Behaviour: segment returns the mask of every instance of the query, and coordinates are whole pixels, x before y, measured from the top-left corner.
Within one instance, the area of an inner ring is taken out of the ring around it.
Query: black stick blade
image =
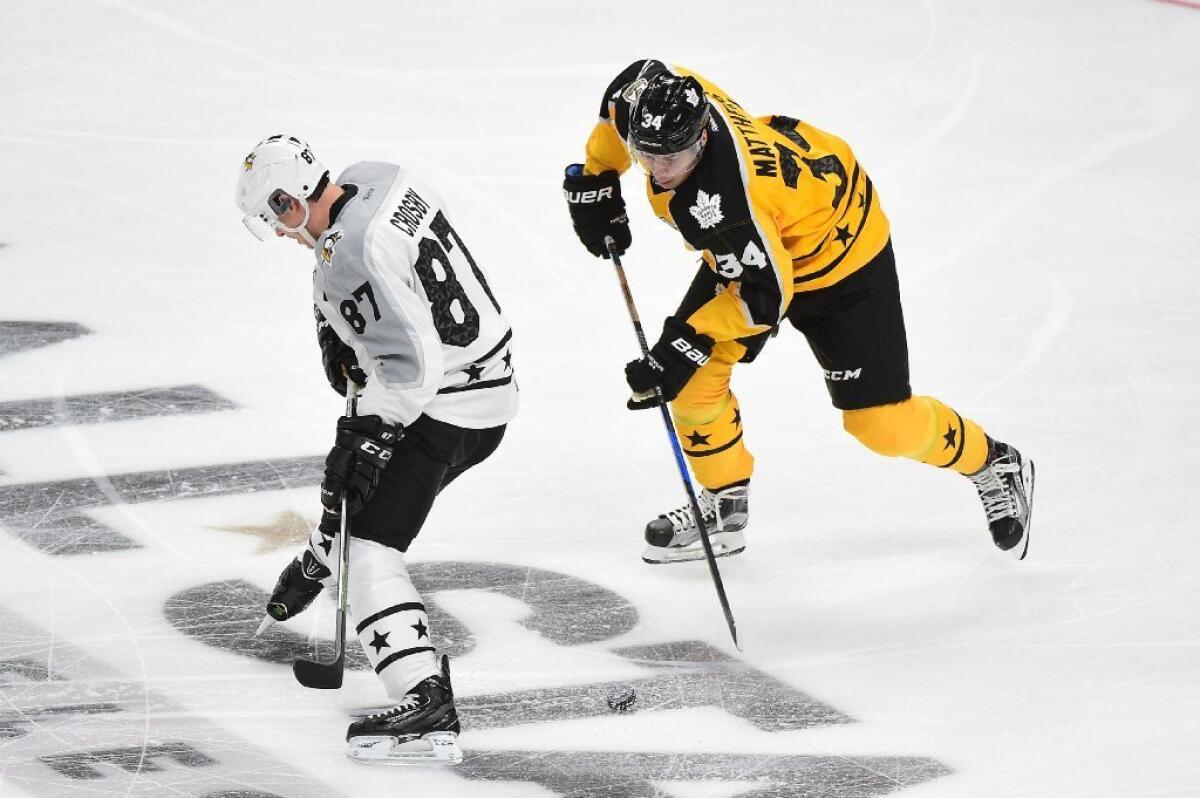
[[[337,689],[342,686],[344,670],[344,653],[331,663],[323,663],[301,659],[294,661],[293,666],[293,673],[298,682],[305,687],[315,689]]]

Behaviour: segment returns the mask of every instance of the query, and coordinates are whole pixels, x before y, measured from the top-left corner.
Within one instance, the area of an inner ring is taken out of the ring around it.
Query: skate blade
[[[430,732],[419,738],[403,741],[391,736],[367,736],[355,737],[348,743],[347,756],[352,760],[361,764],[402,766],[415,765],[458,765],[464,757],[453,732]]]
[[[1020,541],[1011,551],[1017,560],[1024,560],[1029,548],[1032,519],[1033,496],[1035,472],[1033,460],[1027,460],[1021,477],[1026,484],[1026,500],[1028,511],[1023,535]],[[1027,468],[1027,476],[1025,471]]]
[[[692,561],[705,560],[706,556],[702,541],[698,539],[687,546],[661,547],[647,545],[642,556],[643,561],[649,564],[667,564]],[[745,550],[744,534],[740,531],[711,534],[710,539],[715,557],[724,557],[738,554]]]

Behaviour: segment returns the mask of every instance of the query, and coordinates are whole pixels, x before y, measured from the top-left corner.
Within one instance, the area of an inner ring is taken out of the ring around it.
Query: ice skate
[[[372,715],[351,724],[347,733],[347,756],[355,761],[366,764],[411,765],[456,765],[462,761],[462,753],[456,740],[460,729],[449,678],[448,658],[442,655],[441,674],[430,676],[414,686],[400,703],[384,712]]]
[[[704,488],[696,497],[715,557],[736,555],[745,549],[744,531],[748,520],[748,485],[736,485],[714,493]],[[645,532],[646,547],[642,557],[645,562],[655,564],[700,560],[705,558],[703,543],[689,503],[658,517],[647,525]]]
[[[988,457],[983,468],[967,477],[974,483],[984,507],[993,540],[1000,549],[1012,552],[1017,559],[1024,559],[1028,551],[1034,484],[1034,462],[1025,459],[1014,447],[988,438]]]

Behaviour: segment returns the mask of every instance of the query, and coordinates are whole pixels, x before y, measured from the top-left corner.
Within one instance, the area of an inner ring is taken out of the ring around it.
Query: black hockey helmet
[[[629,142],[634,149],[650,154],[668,154],[682,151],[692,146],[700,137],[709,120],[710,110],[704,89],[694,77],[673,75],[667,71],[649,78],[631,110],[629,125]]]

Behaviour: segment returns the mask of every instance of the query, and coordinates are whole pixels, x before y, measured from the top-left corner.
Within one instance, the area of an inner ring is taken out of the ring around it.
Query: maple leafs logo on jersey
[[[325,240],[322,244],[320,256],[324,264],[331,266],[334,254],[334,249],[343,236],[342,231],[335,231],[327,236]]]
[[[691,214],[695,217],[701,229],[707,229],[715,226],[723,220],[724,215],[721,209],[721,196],[717,193],[710,195],[702,190],[698,190],[696,204],[689,209]]]
[[[699,95],[693,88],[689,88],[685,92],[685,99],[694,107],[698,106],[699,102]]]

